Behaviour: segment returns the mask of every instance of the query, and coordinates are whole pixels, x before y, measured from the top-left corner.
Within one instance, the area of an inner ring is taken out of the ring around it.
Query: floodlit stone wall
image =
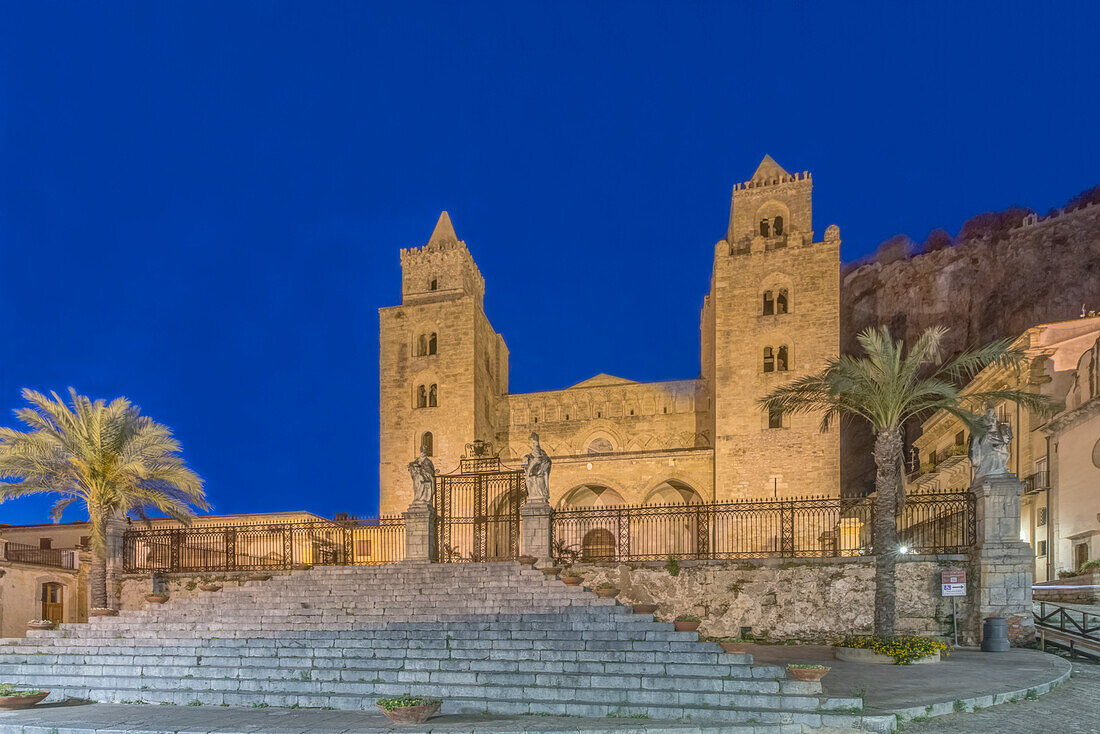
[[[200,592],[199,585],[205,583],[216,583],[222,585],[223,589],[233,586],[242,586],[248,583],[248,577],[251,572],[238,572],[234,573],[207,573],[203,574],[191,573],[168,574],[164,587],[172,599],[178,599],[196,597]],[[153,582],[151,574],[127,574],[121,578],[120,609],[125,610],[143,609],[147,603],[145,595],[153,593]],[[274,576],[286,572],[274,571],[264,571],[261,573],[270,573]]]
[[[617,599],[624,604],[657,603],[659,620],[672,621],[679,615],[693,615],[701,618],[700,634],[715,638],[739,636],[742,627],[750,627],[754,636],[767,641],[794,641],[824,643],[846,634],[869,634],[873,629],[874,560],[870,558],[773,560],[769,559],[734,561],[681,561],[675,576],[662,563],[630,564],[577,564],[572,569],[584,577],[584,586],[593,587],[606,580],[622,590]],[[897,633],[947,637],[952,630],[952,600],[940,596],[941,571],[967,567],[967,556],[910,556],[898,564]],[[965,603],[958,603],[960,642],[966,634]]]

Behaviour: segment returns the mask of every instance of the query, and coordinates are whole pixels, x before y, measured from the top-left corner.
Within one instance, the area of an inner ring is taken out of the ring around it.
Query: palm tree
[[[872,546],[876,557],[874,630],[876,635],[893,636],[895,628],[897,536],[895,517],[903,502],[903,426],[908,419],[942,410],[959,418],[973,433],[978,424],[977,410],[986,405],[1009,401],[1040,413],[1050,408],[1048,397],[1012,388],[969,392],[963,396],[957,386],[970,380],[985,367],[994,364],[1018,368],[1026,356],[1005,339],[981,348],[968,350],[945,363],[942,348],[947,329],[942,327],[927,328],[907,353],[885,326],[861,332],[857,338],[864,354],[857,356],[842,355],[829,360],[823,371],[799,378],[776,389],[759,401],[764,410],[786,413],[820,413],[822,431],[842,417],[862,418],[870,423],[875,437],[873,452],[876,469]]]
[[[106,529],[108,519],[132,512],[144,520],[149,509],[189,524],[193,508],[208,509],[201,478],[183,463],[180,445],[167,427],[141,415],[139,409],[122,396],[109,402],[88,399],[70,387],[71,404],[67,405],[55,392],[49,397],[27,388],[21,393],[31,406],[15,410],[15,414],[31,429],[26,431],[0,427],[0,503],[33,494],[60,494],[50,513],[54,522],[59,522],[65,509],[75,502],[83,503],[89,518],[92,561],[89,570],[92,608],[106,608],[108,604],[106,569],[107,556]]]

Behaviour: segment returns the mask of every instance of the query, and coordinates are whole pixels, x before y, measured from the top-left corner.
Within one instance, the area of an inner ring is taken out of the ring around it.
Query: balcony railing
[[[1,543],[4,558],[9,561],[67,569],[72,569],[76,568],[75,551],[58,549],[43,549],[36,546],[8,541]]]
[[[1049,488],[1049,472],[1044,470],[1036,472],[1029,476],[1024,480],[1025,492],[1032,492],[1044,490]]]

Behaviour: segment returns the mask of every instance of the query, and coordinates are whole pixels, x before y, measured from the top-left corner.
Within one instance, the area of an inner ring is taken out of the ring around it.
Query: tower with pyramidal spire
[[[508,352],[502,337],[493,330],[483,310],[485,282],[465,243],[458,239],[447,211],[441,213],[427,244],[400,251],[402,274],[402,305],[380,309],[380,476],[383,511],[402,511],[411,500],[411,486],[406,465],[424,446],[438,464],[442,457],[447,472],[462,454],[465,444],[475,439],[492,440],[491,414],[508,387]]]

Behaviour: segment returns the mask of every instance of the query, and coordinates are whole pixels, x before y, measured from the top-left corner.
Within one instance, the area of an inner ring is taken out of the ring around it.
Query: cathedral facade
[[[729,500],[839,494],[839,430],[819,431],[820,416],[766,414],[757,401],[776,386],[819,369],[839,351],[839,229],[833,224],[816,243],[812,227],[812,178],[808,172],[790,174],[766,156],[750,180],[733,186],[727,233],[715,246],[711,283],[701,311],[701,370],[695,379],[642,383],[602,373],[563,390],[516,394],[508,392],[509,354],[504,338],[493,329],[483,309],[485,283],[465,243],[459,240],[445,211],[425,246],[401,250],[402,304],[380,309],[380,501],[382,513],[402,512],[413,498],[407,463],[425,447],[440,474],[455,470],[467,444],[475,440],[491,442],[505,464],[517,467],[535,431],[553,460],[550,503],[559,507]]]

